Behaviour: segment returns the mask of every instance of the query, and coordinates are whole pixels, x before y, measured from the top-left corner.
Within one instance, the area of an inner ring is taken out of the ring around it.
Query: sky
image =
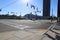
[[[42,16],[43,14],[43,0],[0,0],[0,9],[2,9],[2,12],[1,10],[0,14],[8,14],[8,11],[10,15],[14,14],[19,16],[21,14],[23,16],[26,14],[28,14],[32,12],[34,15],[35,13],[36,10],[35,10],[29,6],[32,4],[37,7],[36,8],[38,7],[39,11],[41,11],[41,13],[37,12],[39,13],[36,13],[37,15]],[[57,16],[57,5],[58,1],[56,0],[51,0],[50,9],[50,15],[52,15],[52,8],[53,10],[53,15],[56,16]],[[28,7],[27,5],[27,1],[29,5]],[[16,13],[11,13],[11,12],[15,12]]]

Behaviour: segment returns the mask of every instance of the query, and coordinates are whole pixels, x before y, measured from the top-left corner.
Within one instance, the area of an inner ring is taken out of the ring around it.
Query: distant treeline
[[[6,14],[7,15],[0,15],[0,19],[21,19],[21,17],[19,16],[14,15],[10,15]]]
[[[31,13],[32,14],[28,14],[24,15],[25,19],[29,19],[32,20],[37,19],[35,20],[42,19],[57,19],[57,17],[53,16],[54,17],[50,16],[44,16],[34,15]]]
[[[35,20],[42,19],[57,19],[57,17],[53,17],[53,18],[50,16],[51,17],[40,16],[31,14],[27,14],[23,16],[21,16],[11,15],[5,14],[7,15],[0,15],[0,19],[26,19]]]

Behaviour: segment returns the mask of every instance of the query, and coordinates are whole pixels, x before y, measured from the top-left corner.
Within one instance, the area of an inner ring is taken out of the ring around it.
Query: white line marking
[[[16,25],[16,26],[8,22],[4,23],[6,22],[1,22],[6,25],[7,25],[18,28],[19,29],[24,29],[28,27],[30,26],[22,25]]]

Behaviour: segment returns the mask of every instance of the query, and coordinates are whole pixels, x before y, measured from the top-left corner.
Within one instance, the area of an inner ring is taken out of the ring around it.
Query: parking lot
[[[39,40],[41,36],[41,34],[43,34],[47,29],[48,28],[49,28],[52,23],[49,23],[52,21],[48,20],[38,20],[34,21],[30,20],[14,20],[8,19],[4,19],[2,20],[1,18],[0,23],[0,40]]]

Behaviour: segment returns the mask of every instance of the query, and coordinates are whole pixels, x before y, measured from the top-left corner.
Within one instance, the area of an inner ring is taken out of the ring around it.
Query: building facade
[[[50,16],[50,0],[43,0],[43,16],[47,16],[46,17]]]
[[[57,10],[58,14],[57,12],[58,21],[60,21],[60,0],[58,0],[58,12]]]

